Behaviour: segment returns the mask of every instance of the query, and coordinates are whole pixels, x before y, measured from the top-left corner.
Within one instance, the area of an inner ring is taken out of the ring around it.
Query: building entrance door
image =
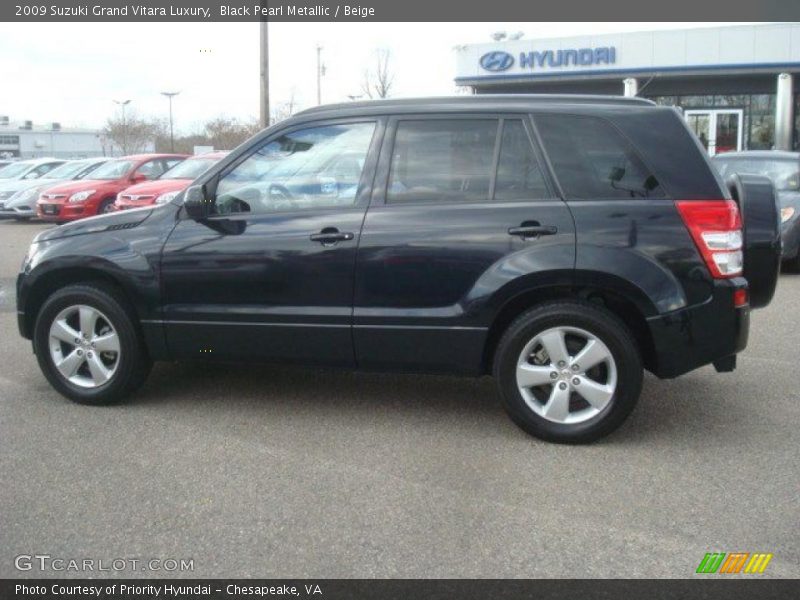
[[[722,153],[742,150],[743,136],[742,126],[743,120],[743,109],[700,109],[698,110],[686,110],[684,114],[690,127],[711,156]]]

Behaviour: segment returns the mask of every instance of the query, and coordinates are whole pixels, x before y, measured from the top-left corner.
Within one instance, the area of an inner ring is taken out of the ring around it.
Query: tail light
[[[741,275],[743,270],[742,229],[741,219],[737,204],[732,200],[723,200],[693,201],[676,201],[676,206],[683,220],[713,277],[719,279]]]

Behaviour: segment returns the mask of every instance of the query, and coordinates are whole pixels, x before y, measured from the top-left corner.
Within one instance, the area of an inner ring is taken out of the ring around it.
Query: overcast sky
[[[131,99],[130,108],[143,116],[166,117],[167,101],[159,91],[181,91],[174,104],[175,128],[184,134],[198,129],[203,122],[220,114],[245,119],[258,116],[259,72],[258,54],[259,30],[258,23],[160,23],[134,24],[112,23],[63,24],[53,23],[0,24],[0,115],[8,115],[12,121],[31,120],[37,123],[57,121],[66,126],[100,127],[117,108],[111,100]],[[269,24],[271,101],[274,106],[289,102],[293,95],[298,109],[316,104],[316,46],[321,44],[326,72],[322,86],[323,102],[342,101],[361,92],[364,70],[376,48],[389,49],[395,78],[392,96],[448,95],[454,93],[454,45],[489,41],[492,31],[522,32],[529,38],[719,25],[715,23],[371,23],[273,23]]]

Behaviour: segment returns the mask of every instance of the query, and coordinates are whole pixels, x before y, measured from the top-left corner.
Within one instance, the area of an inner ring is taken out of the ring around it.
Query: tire
[[[109,286],[93,283],[68,286],[53,293],[44,303],[37,316],[34,331],[34,349],[42,372],[53,387],[67,398],[80,404],[103,405],[118,402],[139,388],[145,381],[152,365],[125,300]],[[55,360],[63,360],[60,371]]]
[[[627,327],[611,312],[588,302],[567,301],[546,303],[528,310],[511,323],[498,344],[493,369],[503,404],[511,419],[526,432],[543,440],[562,443],[588,443],[608,435],[620,426],[633,410],[641,392],[643,365],[638,345]],[[579,365],[581,356],[590,363],[588,371]],[[545,343],[550,347],[554,358],[552,367]],[[559,354],[564,364],[559,365]]]
[[[99,204],[97,212],[98,215],[107,214],[111,212],[114,212],[113,207],[115,200],[114,198],[109,198],[104,200]]]

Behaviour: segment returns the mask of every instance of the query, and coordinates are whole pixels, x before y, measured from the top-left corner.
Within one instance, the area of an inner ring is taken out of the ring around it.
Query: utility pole
[[[123,127],[123,144],[122,153],[127,155],[127,145],[128,131],[125,111],[126,107],[132,100],[128,99],[123,101],[113,100],[114,103],[121,106]]]
[[[321,62],[321,55],[322,47],[319,45],[316,46],[317,58],[317,104],[320,105],[321,103],[321,78],[323,73],[324,67]]]
[[[268,23],[262,20],[260,24],[260,119],[261,127],[264,128],[268,127],[270,123],[269,82],[269,54],[268,31]]]
[[[179,91],[177,92],[161,92],[161,94],[167,97],[169,101],[169,116],[170,138],[170,144],[171,152],[175,152],[174,145],[173,121],[172,98],[180,93]]]

